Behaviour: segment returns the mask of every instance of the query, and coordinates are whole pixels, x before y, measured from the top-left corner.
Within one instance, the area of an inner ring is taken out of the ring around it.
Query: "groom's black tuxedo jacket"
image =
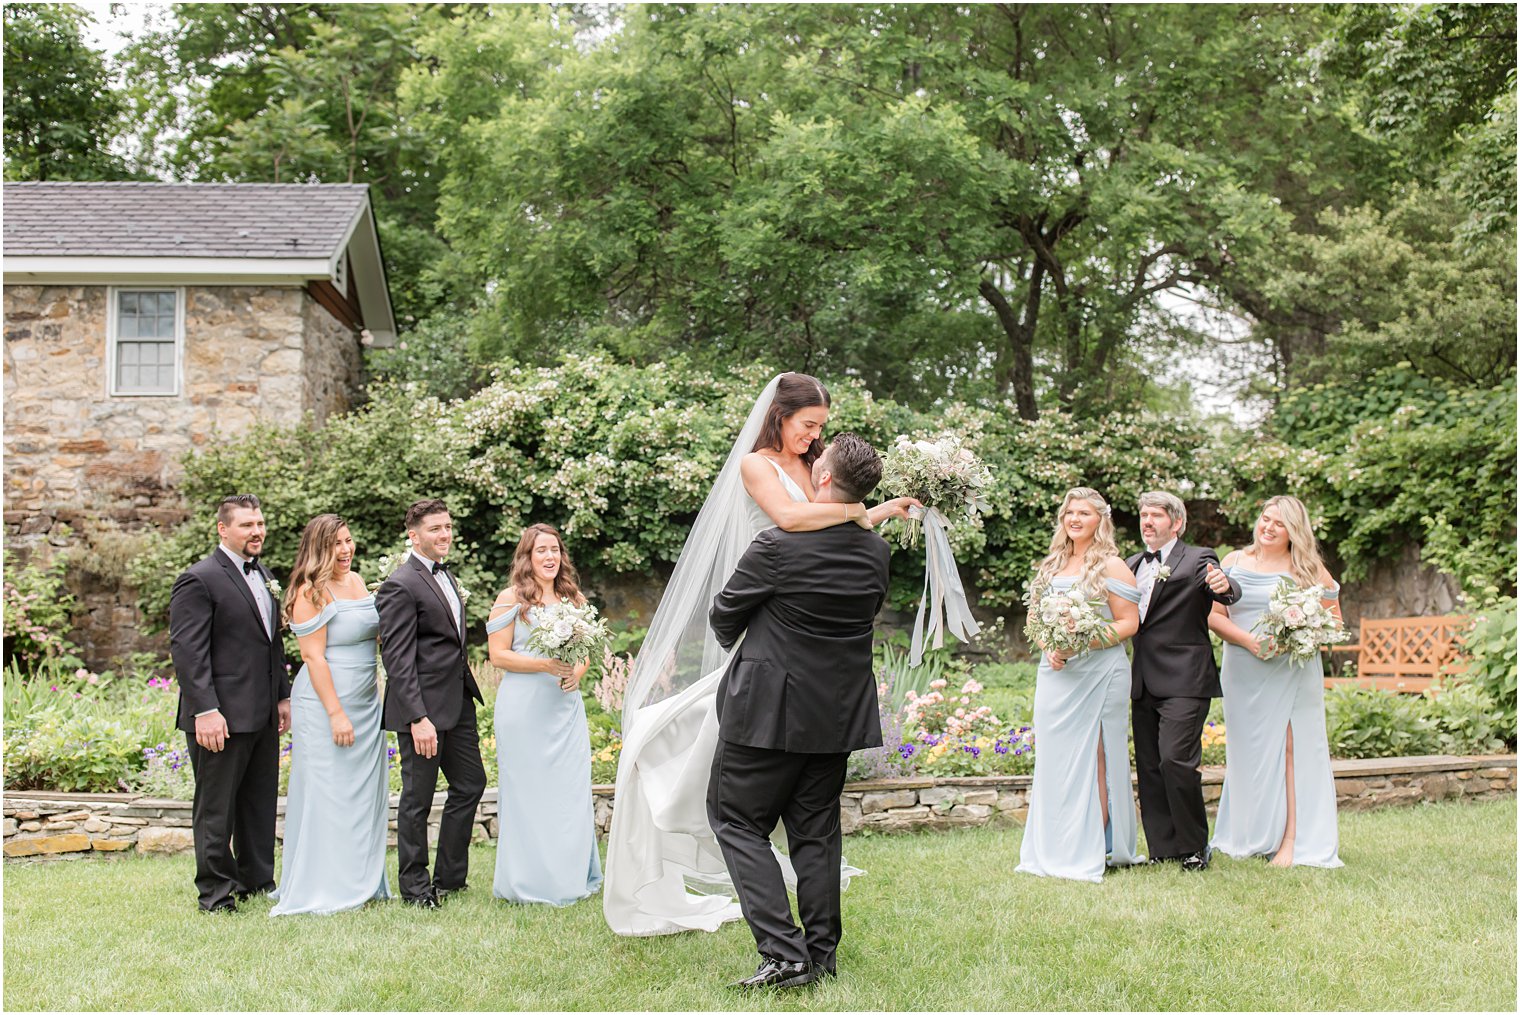
[[[1179,539],[1163,564],[1171,570],[1168,580],[1155,582],[1145,616],[1133,640],[1132,679],[1132,699],[1139,699],[1145,689],[1156,697],[1212,698],[1222,696],[1219,674],[1209,637],[1208,620],[1214,601],[1231,606],[1241,593],[1238,584],[1231,578],[1229,593],[1215,594],[1205,580],[1207,565],[1220,566],[1215,551],[1186,544]],[[1125,561],[1132,571],[1138,573],[1142,556],[1139,552]]]
[[[282,640],[265,625],[240,565],[220,548],[179,575],[172,588],[170,606],[170,646],[180,691],[176,724],[181,731],[194,732],[196,714],[219,709],[231,733],[255,733],[278,723],[277,704],[291,695],[291,682]],[[277,599],[267,591],[271,618],[277,626],[280,607]],[[272,580],[271,574],[261,563],[257,565],[262,585]]]
[[[852,523],[818,531],[790,533],[776,528],[761,531],[744,555],[726,586],[715,598],[708,618],[719,643],[727,649],[745,635],[719,684],[716,696],[721,738],[729,743],[800,753],[841,753],[882,744],[872,656],[873,621],[886,596],[890,550],[883,538]]]
[[[376,596],[382,659],[387,674],[382,726],[389,731],[409,732],[411,722],[426,716],[437,730],[448,731],[458,724],[468,696],[483,700],[468,666],[465,649],[466,635],[454,618],[452,609],[429,569],[416,555],[410,553],[378,590]],[[463,599],[451,574],[447,576],[462,604]]]

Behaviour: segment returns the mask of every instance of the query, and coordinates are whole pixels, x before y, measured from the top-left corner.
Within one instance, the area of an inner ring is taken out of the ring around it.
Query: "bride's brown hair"
[[[513,555],[511,571],[510,587],[515,591],[518,603],[523,607],[546,605],[539,602],[540,588],[533,572],[532,553],[539,535],[546,534],[555,537],[560,551],[560,568],[554,579],[554,593],[557,598],[567,599],[579,606],[585,601],[579,587],[578,573],[569,558],[561,533],[551,525],[536,522],[525,529]]]
[[[784,421],[803,409],[821,405],[827,408],[831,406],[831,398],[826,388],[813,376],[797,373],[781,374],[773,400],[767,411],[759,434],[751,451],[782,450],[781,428]],[[821,433],[800,458],[805,465],[811,466],[824,450]]]

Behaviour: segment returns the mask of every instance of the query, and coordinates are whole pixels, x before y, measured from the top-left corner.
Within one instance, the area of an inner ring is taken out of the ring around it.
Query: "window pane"
[[[154,337],[170,339],[174,338],[174,316],[172,310],[168,315],[161,315],[156,318],[156,325],[153,333]]]
[[[137,314],[139,294],[130,292],[122,292],[120,295],[120,312],[124,314]]]

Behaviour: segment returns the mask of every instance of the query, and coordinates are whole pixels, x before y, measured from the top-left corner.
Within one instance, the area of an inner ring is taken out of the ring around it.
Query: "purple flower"
[[[1008,744],[1001,740],[996,742],[994,749],[997,754],[1003,755],[1008,753],[1009,749]]]
[[[904,760],[911,758],[915,751],[914,745],[909,744],[904,744],[899,746],[898,750],[901,756]]]

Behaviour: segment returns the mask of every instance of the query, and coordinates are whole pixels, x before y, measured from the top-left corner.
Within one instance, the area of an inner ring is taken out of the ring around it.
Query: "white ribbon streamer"
[[[946,631],[965,642],[976,636],[981,630],[971,613],[946,532],[947,520],[936,508],[927,508],[923,520],[926,553],[925,586],[915,622],[909,661],[910,666],[917,667],[921,663],[925,649],[926,635],[933,638],[932,648],[941,648]]]

